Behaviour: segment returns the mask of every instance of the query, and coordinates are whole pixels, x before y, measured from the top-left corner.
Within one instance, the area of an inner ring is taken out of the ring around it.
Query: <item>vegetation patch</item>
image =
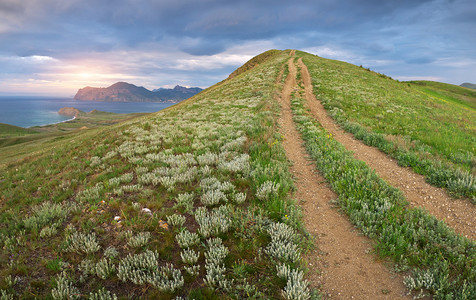
[[[412,167],[415,172],[425,175],[427,181],[436,186],[445,188],[456,197],[467,197],[476,203],[476,113],[474,106],[476,95],[469,90],[461,87],[432,83],[419,84],[400,82],[363,68],[342,62],[325,59],[298,51],[309,70],[312,78],[314,92],[334,120],[346,130],[368,145],[376,147],[397,160],[400,165]]]
[[[301,256],[306,240],[298,208],[288,196],[293,184],[277,127],[278,106],[273,97],[276,78],[287,57],[287,52],[277,52],[246,73],[216,85],[190,100],[169,109],[137,119],[81,133],[73,133],[65,140],[56,142],[47,153],[38,153],[22,162],[9,165],[2,174],[0,180],[0,278],[10,278],[9,283],[0,286],[2,297],[72,299],[158,298],[162,299],[267,298],[309,299],[311,293],[303,275]],[[286,271],[278,276],[275,271],[278,266]]]
[[[411,271],[405,279],[405,284],[409,289],[417,291],[422,295],[428,292],[437,299],[471,299],[476,297],[476,244],[468,239],[458,235],[443,223],[420,209],[409,209],[404,199],[402,192],[390,186],[376,175],[365,163],[359,161],[327,132],[319,124],[304,107],[302,98],[295,94],[292,100],[292,108],[296,124],[303,137],[308,152],[335,192],[339,195],[338,203],[349,216],[352,222],[366,235],[376,241],[375,248],[376,252],[383,257],[391,257],[395,262],[397,271]]]

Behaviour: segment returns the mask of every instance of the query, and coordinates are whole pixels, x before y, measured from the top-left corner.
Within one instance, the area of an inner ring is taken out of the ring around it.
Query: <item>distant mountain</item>
[[[466,83],[468,82],[461,84],[460,86],[473,89],[476,89],[476,84],[470,83]]]
[[[176,100],[180,101],[181,100],[186,99],[202,91],[203,89],[196,87],[194,87],[188,88],[177,85],[172,89],[163,88],[155,89],[152,92],[156,93],[158,95],[162,98],[167,99]]]
[[[151,91],[143,87],[139,87],[125,82],[118,82],[106,88],[102,88],[86,87],[78,90],[78,91],[74,97],[75,100],[94,101],[128,102],[177,102],[189,98],[203,90],[200,88],[186,88],[177,85],[174,89],[160,89]]]

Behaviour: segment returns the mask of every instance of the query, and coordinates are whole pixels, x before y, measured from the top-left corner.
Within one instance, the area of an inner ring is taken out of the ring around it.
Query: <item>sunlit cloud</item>
[[[202,1],[149,1],[119,0],[112,5],[108,1],[74,0],[23,1],[3,0],[0,5],[0,93],[46,93],[70,95],[83,86],[107,86],[119,81],[126,81],[152,89],[164,86],[184,85],[206,87],[224,79],[235,69],[254,56],[269,49],[299,49],[327,58],[341,60],[373,69],[396,78],[410,77],[437,78],[448,83],[476,82],[476,36],[466,34],[476,27],[476,12],[471,2],[466,0],[443,1],[351,1],[303,0],[298,4],[284,0],[266,1],[227,1],[209,0],[205,6]]]

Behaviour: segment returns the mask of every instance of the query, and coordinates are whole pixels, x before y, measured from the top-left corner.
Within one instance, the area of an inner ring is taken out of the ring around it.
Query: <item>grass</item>
[[[462,87],[444,83],[429,81],[409,81],[408,83],[426,93],[430,96],[442,99],[444,101],[452,102],[452,103],[464,106],[471,108],[476,109],[476,90],[474,90]]]
[[[412,167],[415,172],[425,175],[428,182],[437,186],[447,188],[455,197],[466,197],[476,201],[476,128],[475,93],[467,89],[450,85],[426,82],[409,83],[396,81],[384,75],[343,62],[326,59],[301,52],[297,52],[309,69],[312,78],[314,93],[335,120],[345,129],[369,145],[374,146],[398,160],[400,165]]]
[[[179,298],[207,299],[276,298],[299,299],[319,298],[318,293],[311,291],[304,277],[305,268],[301,257],[309,242],[301,221],[299,208],[289,196],[294,187],[277,125],[279,106],[273,97],[281,83],[275,81],[280,73],[287,74],[288,52],[271,51],[253,60],[233,76],[189,99],[159,112],[125,120],[110,126],[112,116],[96,113],[97,127],[80,130],[81,122],[50,127],[54,134],[2,148],[0,163],[4,165],[0,177],[0,279],[0,296],[4,298],[149,298],[172,299]],[[292,105],[295,118],[310,153],[329,182],[339,195],[339,204],[363,233],[375,240],[377,254],[394,259],[397,268],[408,272],[405,282],[410,289],[430,293],[436,298],[475,298],[475,245],[423,211],[408,208],[401,192],[391,187],[339,145],[303,110],[302,99],[295,94]],[[437,134],[430,133],[428,145],[419,131],[434,127],[444,133],[455,129],[454,138],[467,138],[471,146],[474,120],[472,109],[456,96],[452,101],[427,94],[413,83],[400,83],[364,69],[298,52],[311,71],[317,93],[340,123],[368,143],[376,143],[393,155],[393,149],[401,156],[400,163],[422,161],[434,169],[437,182],[456,183],[455,170],[469,173],[472,167],[465,160],[446,155],[447,148],[458,146],[440,141]],[[414,117],[420,115],[423,124],[412,124]],[[437,123],[444,116],[450,124]],[[374,118],[383,113],[387,116],[379,121]],[[473,152],[465,144],[461,151]],[[470,127],[455,128],[464,123]],[[433,107],[425,112],[425,106]]]
[[[75,120],[62,123],[42,126],[37,126],[30,128],[23,128],[5,124],[0,124],[0,148],[2,152],[0,156],[0,170],[7,164],[16,161],[35,152],[41,152],[52,147],[66,143],[77,136],[79,131],[84,131],[84,129],[88,129],[111,125],[147,115],[143,113],[119,114],[97,111],[93,111],[88,113],[82,111]]]
[[[23,153],[23,160],[8,164],[0,176],[0,278],[20,278],[13,284],[1,286],[2,293],[18,298],[70,298],[106,295],[122,298],[152,298],[171,299],[178,297],[201,299],[226,298],[278,298],[282,297],[308,299],[311,293],[302,275],[301,253],[307,243],[298,208],[288,196],[293,186],[277,125],[278,106],[272,96],[275,91],[275,80],[288,55],[284,51],[262,61],[251,70],[224,81],[188,100],[160,112],[108,126],[72,132],[57,139],[32,141],[23,144],[36,151]],[[279,278],[276,274],[277,265],[288,269]]]
[[[366,235],[375,240],[375,251],[382,257],[389,257],[395,262],[397,270],[412,272],[404,278],[406,286],[411,290],[419,292],[419,296],[429,293],[437,299],[472,299],[476,297],[476,244],[468,239],[458,235],[451,229],[421,209],[410,209],[401,191],[390,186],[363,162],[359,161],[327,132],[321,126],[304,107],[304,101],[299,94],[294,94],[291,106],[296,124],[305,142],[306,149],[335,192],[339,195],[338,202],[354,224]]]
[[[262,63],[280,54],[282,54],[282,51],[273,49],[262,53],[254,57],[248,61],[242,66],[230,74],[228,78],[232,78],[252,69]]]
[[[0,123],[0,139],[11,137],[25,136],[26,135],[35,134],[38,133],[34,130],[29,129],[7,124]]]

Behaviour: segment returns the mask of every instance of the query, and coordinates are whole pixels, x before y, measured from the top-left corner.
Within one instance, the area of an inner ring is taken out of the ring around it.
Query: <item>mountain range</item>
[[[143,87],[139,87],[133,84],[125,82],[118,82],[106,88],[86,87],[79,89],[74,98],[75,100],[92,101],[130,102],[179,102],[192,96],[202,91],[203,89],[196,87],[188,88],[177,85],[173,89],[161,88],[151,91]]]

